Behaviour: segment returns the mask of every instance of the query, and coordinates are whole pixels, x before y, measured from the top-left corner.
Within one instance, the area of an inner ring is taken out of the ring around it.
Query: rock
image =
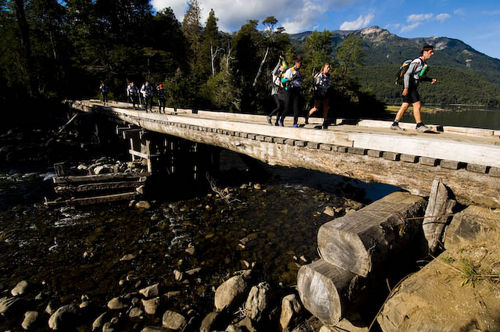
[[[246,316],[255,321],[259,322],[264,312],[268,306],[270,286],[267,282],[260,282],[257,286],[253,286],[246,301],[245,308]]]
[[[16,296],[23,295],[25,292],[28,286],[28,282],[24,280],[22,281],[21,281],[11,290],[11,294],[14,296]]]
[[[37,320],[38,316],[38,312],[36,311],[29,311],[25,313],[24,318],[24,319],[21,325],[23,329],[27,330],[30,329]]]
[[[10,298],[6,297],[2,297],[1,299],[0,297],[0,315],[4,315],[13,310],[17,308],[21,301],[19,298],[14,297]]]
[[[103,325],[102,332],[114,332],[114,328],[112,323],[111,322],[107,322]]]
[[[219,315],[219,313],[217,312],[212,312],[205,316],[205,317],[202,322],[200,328],[200,332],[209,332],[213,330],[213,327],[215,324]]]
[[[101,165],[103,166],[98,166],[93,169],[94,174],[97,175],[101,174],[112,173],[113,171],[113,169],[105,165]]]
[[[329,216],[334,217],[335,215],[335,211],[331,206],[327,206],[324,210],[323,213]]]
[[[150,209],[151,207],[150,203],[146,201],[140,201],[135,204],[135,208],[140,209]]]
[[[336,332],[340,331],[359,332],[369,332],[369,331],[368,327],[360,327],[353,325],[350,321],[346,319],[342,319],[341,321],[336,324],[332,327],[327,327],[329,326],[324,325],[320,328],[319,332]]]
[[[136,258],[136,255],[134,254],[128,254],[124,255],[121,259],[120,257],[120,261],[128,261],[132,260]]]
[[[174,273],[174,277],[176,281],[181,281],[183,277],[183,276],[182,272],[178,271],[179,270],[174,270],[173,273]]]
[[[242,329],[231,324],[230,325],[229,324],[225,330],[225,332],[243,332],[243,330]]]
[[[79,308],[81,309],[85,308],[89,306],[89,302],[88,301],[84,301],[80,303]]]
[[[46,307],[45,310],[46,313],[50,315],[51,315],[55,312],[52,302],[49,302]]]
[[[249,317],[245,317],[236,324],[237,329],[238,328],[240,328],[244,327],[243,331],[253,332],[257,332],[256,328],[253,325],[252,321]]]
[[[149,300],[142,300],[142,303],[147,314],[154,315],[156,312],[160,304],[160,299],[161,298],[157,297]]]
[[[168,299],[173,298],[178,296],[182,294],[182,292],[180,291],[170,291],[163,295]]]
[[[104,319],[107,313],[105,312],[103,313],[95,319],[92,325],[92,331],[100,330],[103,325]]]
[[[48,321],[48,325],[50,329],[55,330],[64,330],[68,328],[73,322],[77,312],[78,308],[73,304],[68,304],[70,305],[65,305],[57,309],[50,317]]]
[[[186,322],[185,317],[178,313],[173,311],[168,310],[163,314],[162,321],[162,326],[168,329],[175,330],[179,330],[183,328],[186,324]]]
[[[187,253],[190,255],[194,255],[195,253],[195,248],[194,246],[190,246],[186,248],[185,251]]]
[[[301,305],[297,299],[295,294],[291,294],[284,297],[282,301],[282,306],[280,320],[280,324],[282,329],[284,330],[288,329],[290,323],[293,317],[301,311]]]
[[[155,327],[147,326],[149,327],[145,327],[140,331],[143,332],[165,332],[168,331],[164,328],[160,327]]]
[[[112,299],[107,303],[107,307],[111,310],[120,310],[126,307],[126,304],[123,303],[119,297],[116,297]]]
[[[257,190],[261,190],[262,189],[261,184],[257,183],[255,184],[254,184],[253,188]]]
[[[159,295],[159,283],[156,283],[156,284],[149,286],[140,290],[139,289],[139,293],[143,295],[146,298],[155,297]]]
[[[200,270],[201,272],[201,268],[195,268],[193,269],[192,269],[185,271],[185,273],[191,276],[198,273]]]
[[[215,293],[215,306],[217,311],[221,311],[229,307],[239,300],[245,292],[247,285],[245,280],[242,275],[236,275],[226,281],[218,287]]]
[[[140,308],[136,307],[135,307],[130,310],[129,315],[130,318],[136,318],[142,316],[144,312]]]

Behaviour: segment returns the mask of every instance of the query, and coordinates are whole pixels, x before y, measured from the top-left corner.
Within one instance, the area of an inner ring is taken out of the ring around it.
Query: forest
[[[212,9],[205,23],[201,21],[201,10],[197,0],[190,0],[182,22],[178,21],[170,7],[155,13],[148,0],[0,0],[0,23],[3,32],[0,36],[0,73],[3,78],[0,82],[0,103],[4,105],[19,105],[20,101],[61,101],[65,99],[97,98],[100,81],[110,88],[110,99],[125,100],[126,86],[131,80],[140,85],[147,79],[154,84],[164,83],[167,95],[167,106],[259,114],[267,113],[273,106],[270,94],[271,72],[282,54],[290,63],[298,51],[277,19],[271,15],[262,21],[249,20],[237,31],[229,34],[219,30],[217,15]],[[369,106],[369,118],[385,116],[384,105],[371,94],[362,91],[355,74],[356,69],[362,66],[361,40],[353,35],[346,39],[337,47],[333,56],[332,32],[312,32],[299,50],[303,60],[302,74],[304,78],[303,99],[304,108],[310,104],[312,77],[326,61],[332,64],[332,107],[340,115],[347,112],[351,116],[360,118]]]

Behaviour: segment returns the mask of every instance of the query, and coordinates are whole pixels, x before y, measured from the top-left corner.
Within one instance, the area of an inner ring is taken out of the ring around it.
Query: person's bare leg
[[[413,104],[413,112],[415,120],[417,124],[421,122],[421,112],[420,114],[421,107],[421,103],[422,102],[418,101],[414,103]]]
[[[405,112],[408,108],[409,107],[409,103],[402,103],[402,104],[399,110],[396,115],[395,120],[396,121],[400,121]]]

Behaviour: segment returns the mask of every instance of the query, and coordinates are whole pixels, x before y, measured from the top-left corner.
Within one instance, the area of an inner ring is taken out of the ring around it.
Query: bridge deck
[[[491,130],[444,127],[442,132],[432,134],[415,132],[412,124],[401,124],[409,128],[406,132],[396,132],[389,129],[390,122],[361,120],[357,125],[337,125],[325,130],[313,129],[321,123],[321,119],[310,119],[310,124],[300,128],[280,127],[269,126],[264,116],[216,112],[184,110],[178,109],[176,114],[170,107],[164,114],[134,110],[127,103],[112,103],[105,107],[98,101],[73,102],[72,107],[85,112],[95,112],[116,120],[127,122],[152,131],[173,135],[197,142],[214,145],[249,155],[270,164],[294,167],[303,167],[360,179],[369,182],[375,181],[399,186],[419,195],[428,195],[432,181],[436,176],[441,177],[462,203],[473,203],[493,207],[500,207],[500,132]],[[291,126],[290,118],[284,125]]]

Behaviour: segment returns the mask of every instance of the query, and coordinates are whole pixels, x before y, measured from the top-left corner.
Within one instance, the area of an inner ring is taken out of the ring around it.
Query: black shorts
[[[420,101],[420,97],[418,91],[416,87],[412,87],[410,86],[408,90],[408,92],[406,96],[402,96],[403,103],[407,103],[412,104],[416,102]]]

